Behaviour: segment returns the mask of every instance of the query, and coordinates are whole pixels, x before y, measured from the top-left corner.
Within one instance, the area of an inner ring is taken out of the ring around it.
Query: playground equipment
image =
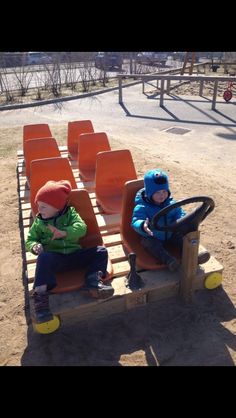
[[[53,332],[61,325],[72,324],[124,312],[131,309],[181,294],[185,301],[190,301],[195,291],[199,289],[214,289],[221,284],[223,267],[212,255],[209,261],[202,265],[197,264],[198,251],[204,249],[200,244],[200,233],[197,226],[213,211],[214,203],[208,196],[199,196],[176,203],[181,206],[190,203],[200,203],[200,207],[188,216],[191,226],[184,238],[184,245],[181,268],[173,273],[169,271],[164,264],[160,264],[141,246],[140,237],[130,226],[136,192],[143,187],[143,179],[136,179],[136,172],[132,170],[134,180],[126,181],[122,189],[122,208],[120,213],[106,213],[96,200],[95,187],[88,189],[89,182],[84,181],[81,189],[76,189],[76,184],[81,183],[78,172],[77,161],[69,160],[69,166],[75,179],[71,197],[71,202],[89,225],[88,215],[97,223],[97,229],[92,228],[87,237],[87,245],[92,245],[93,241],[89,241],[92,236],[99,236],[99,242],[106,246],[108,251],[110,262],[108,269],[111,276],[114,293],[110,299],[98,300],[90,297],[80,290],[83,283],[83,272],[76,276],[69,272],[58,278],[58,291],[50,295],[50,307],[54,315],[53,320],[35,327],[36,331],[43,334]],[[30,203],[30,194],[26,184],[26,175],[23,151],[19,151],[17,168],[20,205],[22,241],[26,238],[30,226],[33,220],[33,215]],[[33,308],[31,304],[31,299],[36,263],[36,256],[30,253],[24,253],[26,295],[30,298],[30,315],[33,322]],[[66,161],[68,154],[64,147],[60,147],[61,157],[53,159],[48,158],[44,160],[43,166],[39,165],[37,178],[48,173],[51,168],[50,161],[56,160],[56,180],[67,178],[59,160]],[[173,228],[185,228],[186,219],[182,217],[181,223],[169,226]],[[43,184],[48,178],[40,179],[40,184],[35,185],[35,190]],[[152,221],[156,226],[160,218],[156,217]],[[108,154],[112,151],[107,151],[100,154]],[[159,212],[158,217],[162,216],[163,212]],[[107,189],[101,184],[102,190]],[[111,170],[115,171],[112,163]],[[32,182],[29,187],[34,187]],[[96,229],[97,234],[92,233]],[[165,210],[170,210],[168,206]],[[106,186],[106,177],[104,181]]]

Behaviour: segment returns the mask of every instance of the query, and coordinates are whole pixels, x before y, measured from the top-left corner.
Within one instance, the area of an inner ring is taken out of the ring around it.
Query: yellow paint
[[[60,320],[58,316],[54,315],[52,320],[46,322],[40,323],[33,323],[34,330],[39,333],[42,334],[49,334],[54,332],[59,328],[60,324]]]
[[[206,277],[204,284],[207,289],[214,289],[221,285],[222,279],[222,274],[218,272],[214,272],[210,274]]]

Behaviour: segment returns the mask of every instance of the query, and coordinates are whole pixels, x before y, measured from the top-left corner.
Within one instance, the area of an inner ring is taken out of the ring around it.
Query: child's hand
[[[153,232],[149,229],[148,224],[149,226],[149,220],[147,217],[145,221],[144,220],[143,228],[146,233],[151,236],[153,236]]]
[[[37,243],[39,244],[35,244],[32,249],[33,249],[33,252],[37,255],[41,254],[43,251],[43,247],[41,243]]]
[[[50,239],[53,240],[63,238],[65,238],[67,234],[66,231],[62,231],[51,225],[48,225],[48,227],[53,234],[52,238]]]

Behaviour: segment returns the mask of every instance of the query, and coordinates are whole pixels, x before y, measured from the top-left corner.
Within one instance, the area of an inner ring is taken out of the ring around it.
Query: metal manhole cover
[[[190,130],[189,129],[174,127],[166,129],[166,132],[169,132],[174,134],[178,134],[182,135],[188,132],[190,132]]]

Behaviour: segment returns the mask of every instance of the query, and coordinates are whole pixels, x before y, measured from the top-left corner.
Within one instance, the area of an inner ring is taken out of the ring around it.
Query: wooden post
[[[182,266],[182,275],[180,285],[180,293],[186,303],[191,302],[192,298],[193,286],[193,281],[197,271],[198,261],[197,263],[198,258],[198,254],[200,237],[200,231],[194,231],[185,235],[183,243]]]
[[[216,80],[214,84],[213,100],[212,101],[212,110],[215,110],[216,106],[217,88],[218,90],[218,80]]]
[[[202,80],[200,81],[199,96],[202,96],[203,94],[203,89],[204,81]]]
[[[191,61],[191,63],[189,71],[189,75],[192,75],[193,71],[193,67],[195,60],[195,52],[192,52]]]
[[[134,53],[130,52],[130,74],[133,74],[133,54]]]
[[[180,73],[182,75],[184,75],[186,66],[187,64],[188,56],[188,52],[186,52],[184,60],[184,63]]]
[[[165,80],[163,79],[161,79],[161,85],[160,100],[160,107],[163,107],[164,103],[164,86]]]
[[[167,93],[169,96],[170,92],[170,86],[171,80],[167,80]]]
[[[122,92],[122,76],[118,76],[119,86],[119,104],[123,103]]]

